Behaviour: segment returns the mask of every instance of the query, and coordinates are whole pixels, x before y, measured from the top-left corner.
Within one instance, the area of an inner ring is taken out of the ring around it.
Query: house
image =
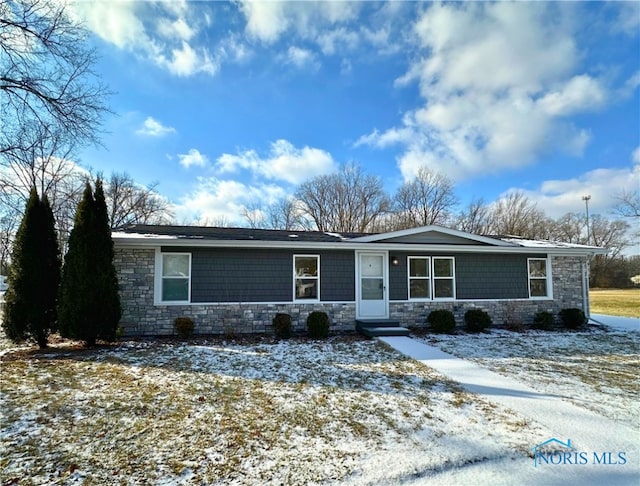
[[[557,312],[563,308],[578,307],[589,313],[588,282],[589,257],[607,250],[590,246],[529,240],[516,237],[482,236],[437,226],[430,226],[378,234],[341,234],[328,232],[272,230],[237,228],[132,225],[112,233],[123,312],[121,323],[127,335],[164,335],[173,333],[173,320],[179,316],[192,316],[198,333],[269,333],[275,313],[289,313],[297,329],[304,329],[307,315],[314,310],[326,311],[330,318],[333,330],[354,330],[355,320],[374,321],[395,320],[407,325],[424,325],[426,316],[433,309],[450,309],[460,323],[465,310],[476,307],[486,310],[497,324],[511,318],[529,323],[538,310]]]

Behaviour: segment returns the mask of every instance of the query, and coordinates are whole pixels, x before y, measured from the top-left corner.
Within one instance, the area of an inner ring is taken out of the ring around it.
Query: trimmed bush
[[[565,328],[571,329],[575,329],[580,327],[584,325],[587,321],[586,317],[584,313],[581,309],[575,308],[567,308],[560,311],[559,314],[561,321]]]
[[[492,324],[492,320],[488,313],[481,309],[471,309],[466,311],[464,317],[465,325],[465,329],[469,332],[476,333],[485,331]]]
[[[427,318],[427,321],[430,326],[432,331],[436,333],[444,333],[449,334],[453,333],[456,325],[455,320],[454,314],[450,311],[445,309],[435,310],[430,313]]]
[[[535,314],[533,320],[533,328],[543,330],[548,330],[552,329],[554,322],[554,317],[553,313],[546,311],[540,311]]]
[[[285,313],[277,313],[274,317],[272,321],[274,327],[274,331],[276,336],[282,339],[287,339],[291,337],[293,332],[292,321],[290,315]]]
[[[324,312],[320,311],[314,311],[310,313],[307,319],[307,328],[308,334],[310,338],[319,339],[323,339],[328,337],[330,324],[328,315]]]
[[[174,320],[174,328],[176,332],[181,338],[186,339],[190,338],[193,334],[195,326],[194,325],[194,321],[190,317],[182,316],[184,317],[179,317]]]

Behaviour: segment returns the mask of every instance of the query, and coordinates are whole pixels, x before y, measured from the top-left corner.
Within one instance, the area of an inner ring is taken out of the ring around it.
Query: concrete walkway
[[[555,438],[565,442],[569,438],[576,450],[594,452],[626,452],[627,463],[621,466],[608,465],[596,465],[580,470],[575,465],[570,474],[577,482],[589,479],[585,484],[593,484],[590,480],[598,476],[606,480],[600,484],[640,484],[640,434],[628,427],[562,400],[557,397],[539,392],[514,380],[498,374],[473,363],[446,353],[435,347],[408,337],[380,337],[379,339],[404,354],[421,362],[457,382],[468,391],[482,396],[489,401],[508,407],[524,417],[539,424],[548,430],[550,438]],[[573,484],[572,480],[564,484]]]
[[[615,316],[600,314],[591,314],[590,321],[598,324],[605,325],[620,330],[629,330],[640,331],[640,319],[636,318]]]

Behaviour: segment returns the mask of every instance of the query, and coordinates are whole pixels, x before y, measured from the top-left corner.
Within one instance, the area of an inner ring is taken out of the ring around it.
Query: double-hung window
[[[409,300],[455,299],[455,262],[453,257],[437,257],[409,256],[408,261],[409,295]]]
[[[548,262],[546,258],[528,258],[528,265],[529,293],[530,298],[547,298],[550,294],[550,288],[548,277]]]
[[[320,255],[294,255],[294,300],[319,300],[320,264]]]
[[[191,257],[191,253],[161,253],[161,287],[160,298],[161,302],[190,302],[190,287]]]
[[[408,257],[409,275],[409,299],[431,299],[431,261],[429,257]]]
[[[455,299],[455,266],[453,257],[433,257],[433,299]]]

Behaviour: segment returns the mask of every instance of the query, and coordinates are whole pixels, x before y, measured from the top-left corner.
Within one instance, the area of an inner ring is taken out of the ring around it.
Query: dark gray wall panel
[[[320,251],[321,272],[321,301],[355,301],[355,259],[353,251]]]
[[[353,301],[355,297],[355,268],[353,251],[295,251],[284,249],[224,249],[191,247],[187,248],[165,247],[161,251],[172,252],[190,252],[192,256],[192,287],[191,292],[192,302],[288,302],[293,300],[293,255],[311,254],[320,256],[320,296],[322,301]]]
[[[528,298],[527,258],[535,255],[488,254],[480,253],[475,254],[461,253],[391,252],[389,257],[396,256],[399,260],[399,266],[390,266],[389,280],[390,284],[390,300],[408,300],[407,277],[407,256],[451,256],[455,257],[456,299],[495,299]]]
[[[456,255],[456,290],[458,299],[485,299],[528,298],[528,278],[527,255],[469,254]]]

